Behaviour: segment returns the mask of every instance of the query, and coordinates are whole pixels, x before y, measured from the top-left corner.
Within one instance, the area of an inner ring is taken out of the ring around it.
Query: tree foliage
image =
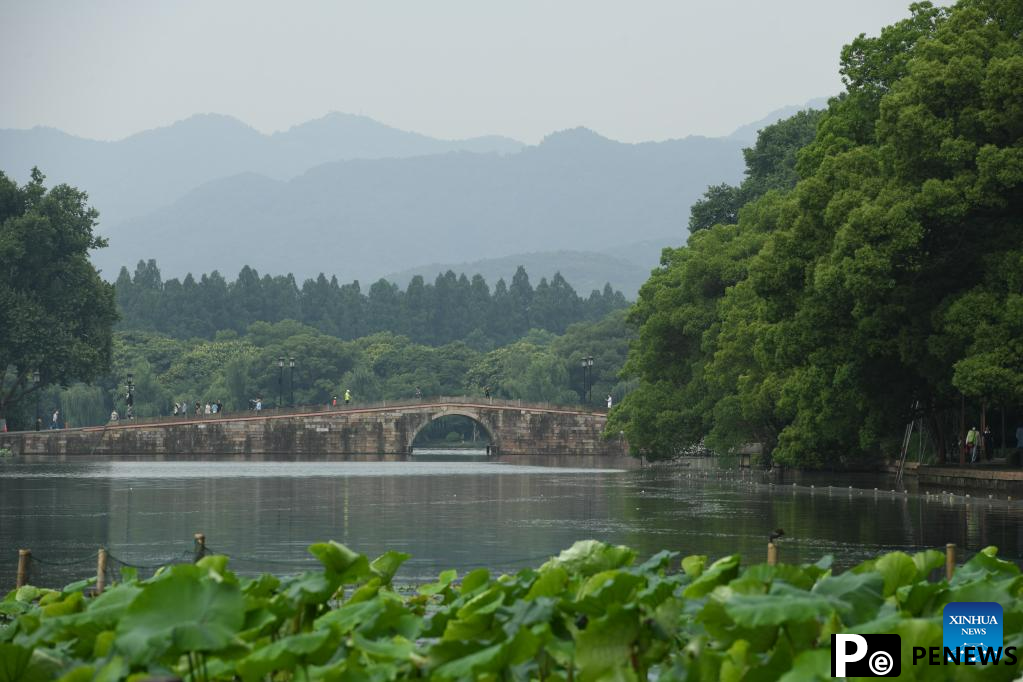
[[[321,275],[298,286],[293,276],[262,276],[246,265],[232,283],[215,271],[201,276],[197,282],[192,276],[164,281],[155,260],[138,262],[133,275],[122,267],[116,283],[117,301],[122,317],[119,329],[155,331],[178,338],[213,338],[219,331],[232,330],[242,335],[252,323],[297,320],[330,336],[350,340],[384,331],[403,335],[421,344],[440,345],[474,336],[476,346],[508,344],[535,327],[560,334],[573,322],[599,320],[611,311],[628,306],[623,295],[608,285],[584,298],[557,272],[550,281],[543,277],[534,289],[524,268],[519,267],[510,285],[499,279],[493,293],[482,275],[466,276],[447,271],[428,284],[420,275],[413,278],[404,290],[381,278],[364,294],[358,281],[341,285],[336,277]]]
[[[923,414],[933,422],[938,441],[948,441],[941,419],[961,393],[987,399],[1021,403],[1020,272],[1023,238],[1023,11],[1017,2],[963,0],[949,10],[914,3],[909,17],[872,38],[861,36],[842,51],[842,72],[847,88],[819,119],[812,143],[797,151],[799,136],[781,136],[791,150],[766,156],[765,164],[749,177],[785,177],[793,158],[800,181],[789,191],[771,191],[741,207],[736,225],[721,224],[694,233],[685,247],[666,253],[629,316],[640,332],[627,366],[642,382],[615,415],[610,429],[625,428],[635,448],[662,457],[703,436],[721,449],[756,440],[767,445],[776,461],[809,467],[845,458],[861,459],[885,452],[910,418]]]
[[[732,186],[725,183],[709,187],[702,198],[691,207],[689,229],[693,233],[720,224],[736,224],[742,207],[772,190],[790,190],[799,179],[796,168],[797,152],[814,139],[817,125],[824,112],[812,109],[799,112],[789,118],[777,122],[760,130],[754,147],[742,150],[746,166],[745,177],[740,186]]]
[[[67,386],[76,380],[89,381],[108,368],[111,354],[111,328],[117,317],[112,286],[102,281],[89,260],[89,250],[103,247],[106,243],[92,232],[99,214],[87,205],[87,195],[65,184],[46,189],[42,173],[33,168],[31,180],[22,187],[0,172],[0,303],[0,419],[31,394],[53,384]],[[33,372],[40,372],[38,385],[33,380]]]

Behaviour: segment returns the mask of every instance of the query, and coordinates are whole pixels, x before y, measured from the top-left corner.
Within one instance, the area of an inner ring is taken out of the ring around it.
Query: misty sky
[[[909,0],[694,0],[614,2],[591,0],[470,0],[333,2],[201,1],[98,1],[0,0],[0,60],[3,64],[0,129],[49,125],[86,138],[115,139],[207,111],[232,115],[265,132],[284,129],[332,111],[359,113],[397,127],[448,139],[498,133],[533,143],[552,131],[582,125],[623,141],[657,140],[694,134],[721,135],[776,108],[839,92],[839,48],[862,31],[875,36],[881,27],[907,15]]]

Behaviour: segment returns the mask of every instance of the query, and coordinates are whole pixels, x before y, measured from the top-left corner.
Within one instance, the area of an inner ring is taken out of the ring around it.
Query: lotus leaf
[[[334,645],[330,630],[322,630],[309,633],[296,634],[286,637],[254,651],[237,663],[236,668],[239,675],[247,682],[261,679],[274,671],[293,671],[298,665],[311,664],[322,664],[328,661]]]
[[[847,625],[852,625],[870,620],[875,617],[884,599],[882,592],[884,588],[884,578],[876,572],[857,574],[848,572],[837,576],[828,576],[819,581],[812,589],[813,594],[823,595],[837,600],[838,610]]]
[[[315,556],[324,566],[328,571],[338,575],[342,583],[354,582],[366,576],[370,572],[369,564],[365,556],[357,553],[341,544],[334,541],[324,543],[315,543],[309,547],[309,552]]]
[[[602,571],[619,568],[631,564],[635,557],[635,552],[626,546],[612,546],[593,540],[583,540],[577,542],[570,548],[560,553],[557,557],[550,560],[541,567],[541,572],[550,568],[560,567],[572,574],[576,574],[582,577],[587,577]]]
[[[406,553],[390,550],[373,560],[370,564],[371,571],[381,579],[384,584],[390,584],[393,577],[402,564],[412,556]]]
[[[0,682],[44,682],[52,679],[57,667],[49,661],[34,657],[31,649],[8,643],[0,643]]]
[[[203,580],[195,566],[175,566],[168,577],[146,584],[130,605],[117,626],[116,649],[124,654],[133,664],[156,659],[166,655],[173,656],[192,651],[216,651],[227,647],[244,624],[244,601],[239,587],[235,584]]]
[[[893,552],[879,558],[875,563],[875,570],[883,576],[884,582],[883,595],[887,597],[892,596],[897,588],[902,585],[914,582],[918,579],[918,568],[913,559],[903,552]]]
[[[755,628],[763,626],[778,626],[788,622],[799,622],[828,617],[835,609],[834,603],[825,597],[819,596],[788,586],[783,583],[776,583],[767,595],[737,595],[725,602],[725,611],[738,625],[748,628]]]
[[[719,585],[726,583],[735,577],[738,572],[739,564],[739,555],[732,555],[716,561],[696,578],[684,591],[684,595],[689,598],[694,598],[706,595]]]
[[[616,606],[604,617],[591,620],[584,629],[576,634],[576,661],[581,673],[580,679],[597,679],[611,672],[628,666],[632,652],[632,645],[639,633],[638,615],[634,609],[624,609]]]

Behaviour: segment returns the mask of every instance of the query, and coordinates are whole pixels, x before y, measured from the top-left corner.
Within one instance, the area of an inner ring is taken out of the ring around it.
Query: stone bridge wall
[[[433,420],[446,415],[462,415],[478,421],[489,434],[495,455],[626,455],[628,446],[621,439],[603,440],[602,433],[607,420],[605,414],[567,409],[523,407],[466,402],[346,409],[297,414],[226,417],[146,424],[120,423],[103,427],[0,434],[0,445],[20,455],[81,456],[138,455],[254,456],[277,455],[407,455],[418,432]]]

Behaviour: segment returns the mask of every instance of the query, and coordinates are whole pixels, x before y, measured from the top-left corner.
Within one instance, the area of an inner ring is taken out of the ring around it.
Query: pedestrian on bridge
[[[351,393],[350,389],[346,389],[344,395],[344,399],[345,405],[349,405],[352,397],[352,393]]]
[[[979,438],[979,433],[977,427],[973,426],[966,435],[966,441],[967,451],[970,457],[970,463],[975,464],[977,460],[977,450]]]

